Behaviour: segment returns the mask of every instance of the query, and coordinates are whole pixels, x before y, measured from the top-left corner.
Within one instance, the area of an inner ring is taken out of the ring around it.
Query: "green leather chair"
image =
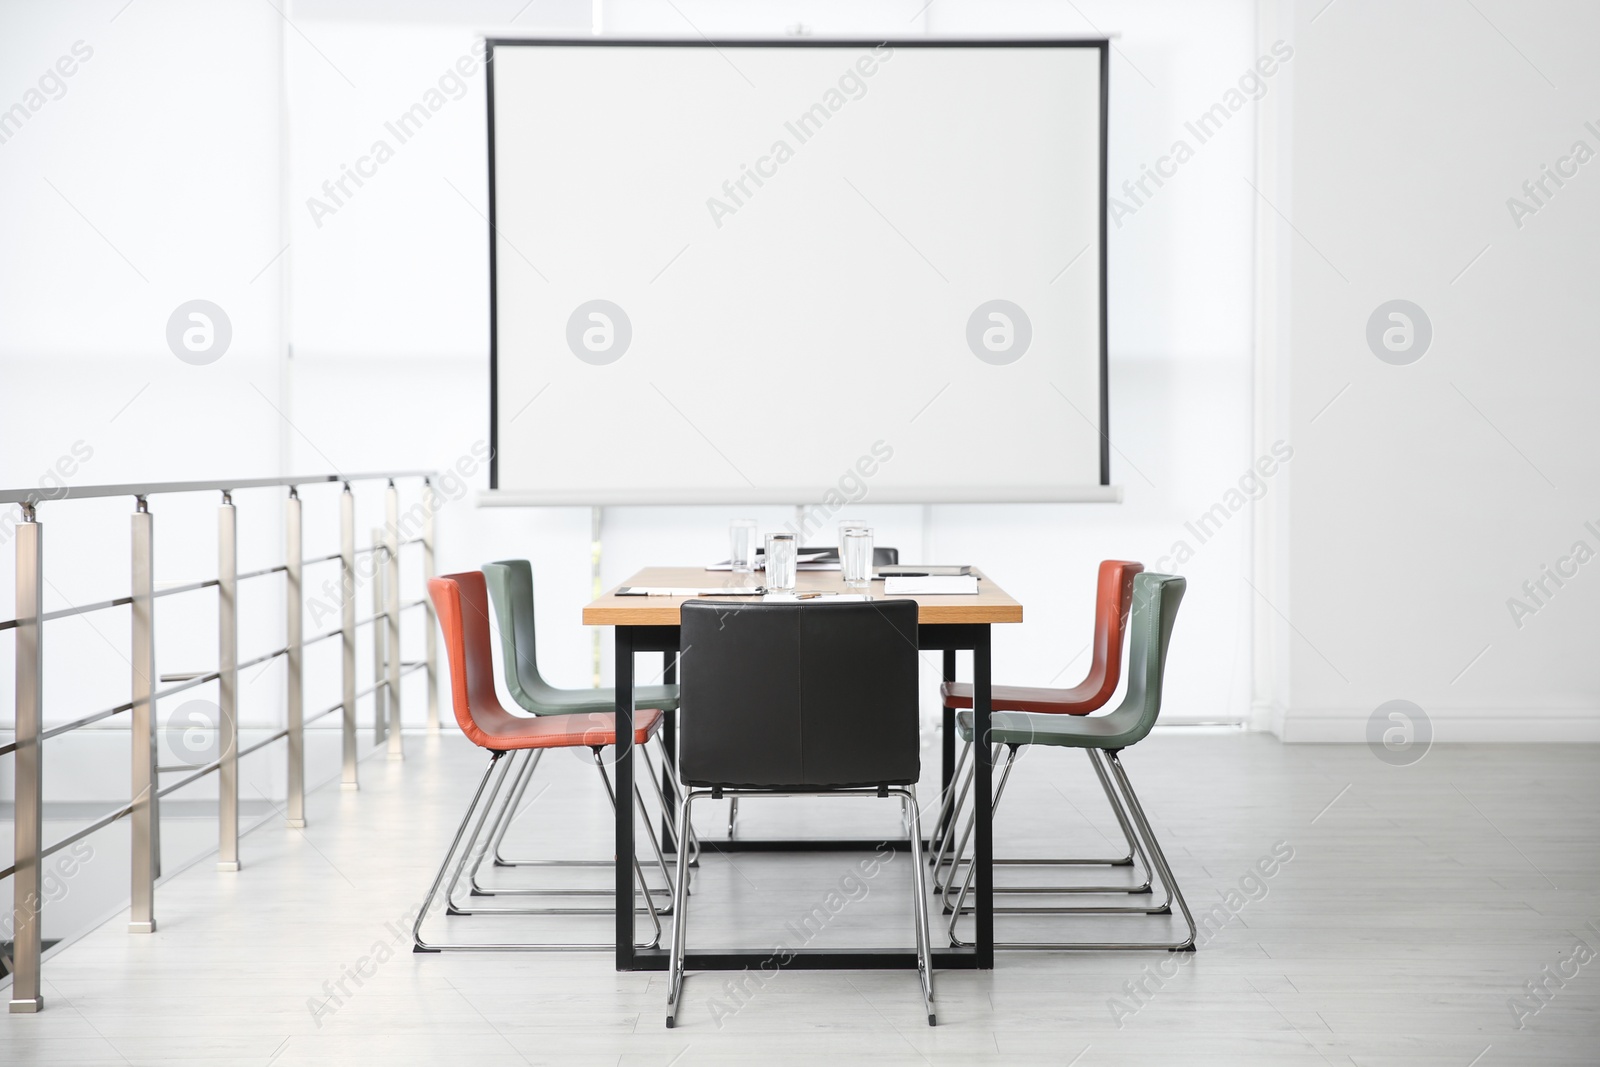
[[[538,665],[532,568],[528,560],[514,559],[484,564],[482,570],[493,607],[502,647],[503,683],[518,707],[534,716],[615,712],[615,690],[611,688],[566,689],[553,686],[542,678]],[[611,860],[506,859],[501,853],[502,840],[514,819],[543,751],[537,750],[522,754],[522,767],[510,770],[516,781],[494,819],[492,833],[471,879],[474,896],[517,895],[609,895],[613,890],[560,890],[495,889],[481,886],[476,878],[482,863],[492,857],[494,866],[611,867]],[[636,686],[635,708],[675,712],[679,702],[677,685]],[[663,790],[663,776],[657,772],[647,746],[641,746],[647,770],[638,777],[648,778],[669,820],[676,811],[676,776],[666,777],[667,787],[675,793],[670,802]],[[691,837],[691,855],[697,859],[698,845]],[[652,840],[659,854],[666,842]],[[665,745],[664,732],[657,735],[658,744]],[[653,892],[669,893],[670,886]]]
[[[1186,579],[1178,576],[1142,572],[1134,578],[1126,693],[1119,707],[1105,715],[1077,716],[1023,712],[993,712],[988,743],[1010,750],[996,788],[993,810],[997,818],[1004,790],[1020,750],[1029,745],[1086,750],[1109,774],[1126,802],[1126,809],[1167,892],[1167,904],[1150,912],[1169,915],[1175,899],[1188,926],[1188,938],[1177,942],[1092,943],[997,942],[995,948],[1055,950],[1070,949],[1105,950],[1162,949],[1191,952],[1195,946],[1196,925],[1120,760],[1120,752],[1146,738],[1158,719],[1162,701],[1164,670],[1174,621],[1186,588]],[[951,909],[949,932],[952,945],[964,946],[955,933],[959,919],[972,910],[965,906],[976,864],[972,864]],[[958,712],[957,725],[962,739],[973,740],[973,711]],[[972,820],[969,816],[956,854],[960,856],[971,834]]]

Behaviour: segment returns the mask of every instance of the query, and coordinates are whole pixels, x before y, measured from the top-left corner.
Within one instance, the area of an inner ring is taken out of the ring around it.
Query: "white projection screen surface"
[[[852,499],[896,503],[1025,502],[1107,499],[1109,478],[1105,367],[1105,236],[1106,44],[1104,40],[857,42],[493,40],[489,90],[492,330],[490,504],[823,503],[843,483]]]

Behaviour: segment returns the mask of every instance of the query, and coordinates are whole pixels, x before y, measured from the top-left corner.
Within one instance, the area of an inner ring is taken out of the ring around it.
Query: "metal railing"
[[[159,800],[213,773],[218,775],[218,870],[239,871],[239,758],[287,739],[286,823],[291,827],[305,827],[305,726],[342,711],[341,787],[354,790],[358,783],[357,700],[375,695],[375,741],[387,741],[388,758],[402,758],[400,682],[403,675],[422,668],[428,673],[428,728],[438,730],[436,626],[428,598],[400,602],[400,548],[421,544],[424,579],[434,575],[434,515],[440,502],[429,471],[399,471],[364,474],[74,487],[67,498],[131,497],[132,589],[130,595],[44,612],[44,525],[38,520],[39,489],[0,491],[0,504],[20,504],[23,519],[15,528],[16,618],[0,622],[0,631],[15,630],[15,739],[0,750],[15,755],[15,861],[0,876],[14,875],[11,1013],[40,1011],[43,860],[119,819],[129,818],[132,838],[130,933],[155,931],[155,883],[160,873]],[[123,607],[131,607],[131,699],[63,724],[44,729],[43,656],[45,622]],[[43,843],[42,742],[130,711],[132,785],[130,802],[53,843]],[[157,589],[154,580],[154,519],[148,500],[155,495],[220,491],[217,532],[218,562],[216,578]],[[155,659],[155,600],[214,587],[218,590],[217,669],[200,673],[157,675]],[[157,767],[156,705],[165,698],[213,681],[218,684],[217,759],[162,787],[159,772],[190,769]],[[231,496],[240,489],[286,488],[284,562],[242,574],[237,571],[237,512]],[[241,663],[238,658],[238,583],[280,573],[286,576],[284,646]],[[286,726],[243,749],[239,747],[238,672],[283,657],[286,663]],[[301,488],[340,482],[340,551],[311,559],[303,558]],[[341,700],[307,717],[304,703],[304,649],[334,636],[342,639]],[[338,560],[340,576],[340,627],[311,637],[304,636],[304,569]],[[370,548],[356,549],[354,482],[386,481],[385,526],[373,530]],[[421,605],[426,613],[424,657],[407,663],[400,654],[400,612]],[[356,632],[374,624],[374,683],[357,691]],[[356,619],[357,557],[372,556],[373,614]],[[396,479],[421,479],[420,500],[402,517]]]

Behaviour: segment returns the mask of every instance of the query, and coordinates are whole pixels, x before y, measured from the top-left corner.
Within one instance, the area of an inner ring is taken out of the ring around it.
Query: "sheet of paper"
[[[884,591],[887,596],[943,595],[978,594],[978,579],[971,575],[955,576],[889,577],[884,580]]]
[[[783,593],[768,593],[763,596],[763,601],[769,602],[829,603],[870,601],[874,599],[870,594],[845,594],[825,593],[821,595],[811,594]]]
[[[712,597],[717,596],[750,596],[759,595],[765,591],[762,587],[721,587],[711,588],[677,587],[625,586],[617,588],[615,595],[622,596]]]

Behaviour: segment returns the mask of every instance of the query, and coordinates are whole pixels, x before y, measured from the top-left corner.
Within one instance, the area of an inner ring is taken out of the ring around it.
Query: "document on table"
[[[825,592],[784,593],[766,593],[762,599],[766,602],[834,603],[843,602],[861,602],[874,600],[871,595]]]
[[[973,575],[946,576],[928,575],[915,577],[887,577],[884,581],[884,591],[887,596],[944,595],[976,595],[978,591],[978,578]]]
[[[688,598],[727,596],[755,596],[763,594],[766,590],[762,586],[746,587],[726,587],[704,588],[682,587],[628,586],[623,586],[616,589],[614,596],[658,596]]]

